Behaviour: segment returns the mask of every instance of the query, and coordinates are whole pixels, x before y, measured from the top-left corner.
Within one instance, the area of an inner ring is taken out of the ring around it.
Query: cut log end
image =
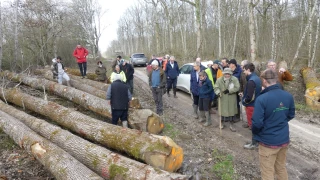
[[[315,109],[320,109],[320,87],[316,87],[312,89],[307,89],[305,94],[306,100],[306,105],[312,109],[317,110]]]
[[[131,101],[130,102],[129,107],[132,108],[137,109],[141,109],[142,108],[140,103],[139,100],[139,99],[133,97]]]
[[[46,150],[38,143],[36,143],[31,146],[31,151],[34,155],[39,156],[41,157],[45,152],[46,154]]]
[[[147,131],[150,133],[155,134],[159,134],[164,128],[164,124],[160,117],[158,116],[153,113],[153,115],[148,117],[147,122]]]

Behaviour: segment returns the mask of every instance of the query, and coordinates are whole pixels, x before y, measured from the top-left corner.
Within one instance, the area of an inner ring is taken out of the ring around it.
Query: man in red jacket
[[[86,78],[86,74],[87,64],[86,56],[88,55],[88,50],[83,47],[82,47],[79,43],[73,53],[73,56],[77,59],[78,67],[79,65],[80,72],[82,76],[82,78]]]

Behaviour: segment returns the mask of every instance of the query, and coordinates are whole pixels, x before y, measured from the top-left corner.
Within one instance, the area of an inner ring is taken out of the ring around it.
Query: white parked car
[[[190,84],[191,72],[193,69],[193,64],[195,63],[189,63],[182,65],[180,69],[180,73],[177,80],[177,88],[190,94],[191,94],[190,89]],[[208,62],[201,62],[201,64],[207,68],[207,66]]]

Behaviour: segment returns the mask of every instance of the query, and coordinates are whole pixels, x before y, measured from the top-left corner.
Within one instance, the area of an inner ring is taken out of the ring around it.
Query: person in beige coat
[[[238,112],[237,105],[237,93],[239,90],[240,86],[239,81],[236,77],[232,76],[232,72],[230,68],[225,68],[223,72],[223,77],[219,77],[214,86],[214,91],[216,95],[220,98],[220,103],[221,103],[219,111],[221,116],[223,124],[221,128],[224,128],[226,122],[230,122],[230,126],[229,127],[232,132],[236,131],[233,125],[235,117],[235,116]]]

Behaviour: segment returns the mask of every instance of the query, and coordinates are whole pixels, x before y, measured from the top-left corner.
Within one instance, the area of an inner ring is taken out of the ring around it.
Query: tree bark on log
[[[56,179],[65,180],[83,179],[84,180],[90,179],[95,180],[104,179],[93,172],[69,154],[54,144],[40,136],[14,117],[10,116],[4,112],[0,111],[0,125],[1,129],[13,139],[21,148],[25,150],[32,155],[54,175]]]
[[[316,74],[312,68],[306,67],[308,68],[302,68],[300,71],[304,80],[304,82],[306,86],[305,96],[306,100],[306,105],[312,109],[320,110],[320,81],[317,79]]]
[[[0,100],[0,109],[5,112],[18,119],[30,128],[44,137],[57,145],[61,148],[66,151],[78,160],[105,179],[123,179],[138,180],[142,179],[149,180],[147,179],[158,180],[169,180],[173,179],[178,180],[187,179],[187,176],[176,174],[154,169],[153,167],[130,159],[99,146],[81,138],[59,127],[37,118],[4,103]]]
[[[48,117],[63,127],[83,136],[84,137],[93,141],[98,142],[112,149],[127,153],[128,155],[147,163],[154,167],[162,169],[170,172],[174,172],[181,167],[183,159],[183,149],[177,145],[168,137],[155,136],[148,133],[112,125],[92,118],[76,111],[64,107],[55,103],[37,98],[21,92],[16,89],[7,90],[2,88],[2,93],[0,93],[2,100],[5,96],[6,101],[13,103],[17,105],[31,110],[40,114]]]
[[[109,84],[106,84],[90,80],[86,79],[82,79],[76,76],[72,76],[68,75],[72,78],[70,80],[73,87],[80,90],[88,93],[98,97],[102,99],[106,99],[106,92],[109,86]],[[47,79],[53,81],[58,82],[54,79],[53,79],[51,70],[43,69],[37,69],[33,72],[37,75],[41,75]],[[140,104],[139,99],[135,98],[134,97],[130,103],[130,108],[140,109],[142,108]]]
[[[79,70],[79,69],[66,68],[65,72],[66,71],[69,75],[70,74],[77,76],[82,76]],[[87,78],[92,80],[96,80],[97,76],[95,73],[93,73],[87,72],[86,74]]]
[[[50,92],[52,92],[59,96],[69,100],[84,107],[85,108],[101,115],[105,117],[112,118],[111,111],[111,107],[107,101],[107,100],[99,98],[95,96],[85,92],[78,90],[74,88],[65,86],[45,79],[32,77],[22,74],[16,74],[8,71],[0,72],[0,75],[5,77],[13,81],[17,82],[21,82],[33,88],[42,90],[44,89]],[[145,120],[145,126],[147,126],[147,122],[150,121],[157,122],[153,127],[153,129],[157,128],[159,133],[163,130],[164,126],[162,121],[158,115],[149,109],[144,109],[144,111],[150,111],[150,116]],[[130,124],[134,124],[134,114],[130,113],[128,115],[128,121],[131,121]],[[134,110],[129,112],[136,112]],[[154,132],[153,130],[149,132]],[[141,111],[137,112],[138,113]]]

